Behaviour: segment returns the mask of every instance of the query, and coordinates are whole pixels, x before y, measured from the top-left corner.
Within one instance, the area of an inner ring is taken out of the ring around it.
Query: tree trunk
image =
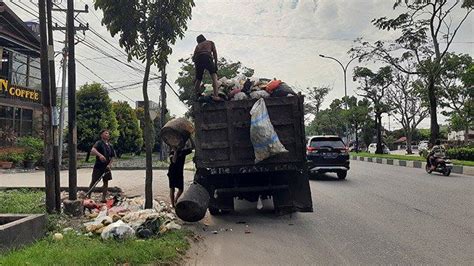
[[[413,133],[412,130],[408,129],[407,131],[406,129],[406,140],[407,150],[406,148],[407,154],[413,154],[412,150],[412,146],[411,145]]]
[[[89,162],[90,156],[90,149],[86,154],[86,156],[85,161],[88,162]]]
[[[359,153],[359,140],[358,131],[358,127],[356,123],[355,138],[355,145],[356,153]]]
[[[439,126],[437,120],[437,103],[435,87],[435,79],[432,77],[429,78],[428,90],[428,94],[430,109],[430,129],[431,133],[430,138],[430,143],[434,145],[439,136]]]
[[[376,120],[377,138],[377,143],[376,154],[383,154],[382,142],[381,125],[381,113],[377,113],[379,114],[376,114]]]
[[[469,139],[469,133],[470,127],[469,129],[469,124],[467,121],[464,133],[464,143],[468,143]]]
[[[145,131],[145,137],[146,163],[146,168],[145,191],[145,208],[150,210],[153,206],[153,195],[152,186],[153,182],[152,161],[152,152],[154,139],[153,141],[152,136],[152,126],[150,116],[149,99],[147,89],[151,63],[150,60],[150,55],[148,55],[146,61],[145,76],[144,74],[143,87],[144,109]]]

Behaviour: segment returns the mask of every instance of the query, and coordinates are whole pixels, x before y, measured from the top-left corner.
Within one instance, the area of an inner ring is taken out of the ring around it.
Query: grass
[[[51,235],[70,223],[67,216],[55,214],[47,215],[49,235],[31,245],[4,253],[0,253],[0,265],[98,265],[110,265],[130,263],[135,264],[176,264],[181,255],[190,247],[186,238],[192,233],[188,231],[181,230],[168,232],[159,237],[147,240],[140,240],[132,239],[124,241],[104,241],[98,236],[79,235],[74,232],[66,233],[62,241],[54,241]],[[24,213],[33,214],[45,212],[44,201],[45,192],[41,190],[20,189],[0,191],[0,213]]]
[[[160,237],[147,240],[136,240],[132,239],[123,241],[104,241],[96,237],[90,237],[73,233],[68,233],[64,235],[64,239],[60,241],[53,240],[51,236],[43,239],[28,247],[7,253],[2,257],[0,257],[0,265],[79,265],[105,265],[128,264],[169,264],[176,263],[182,253],[187,250],[189,244],[185,237],[191,234],[187,231],[173,231],[167,233]]]
[[[400,160],[415,161],[421,161],[425,162],[426,158],[419,156],[407,155],[387,154],[376,154],[364,152],[354,153],[356,152],[351,152],[350,154],[354,156],[368,157],[377,158],[396,159]],[[474,166],[474,161],[453,160],[451,160],[455,165],[472,166]]]
[[[45,212],[44,199],[45,195],[44,191],[36,190],[21,189],[19,190],[10,190],[0,191],[0,213],[6,213],[29,214],[37,214]]]

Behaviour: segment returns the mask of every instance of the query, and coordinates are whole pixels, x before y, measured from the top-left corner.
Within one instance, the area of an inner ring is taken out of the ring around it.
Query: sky
[[[343,73],[341,66],[336,61],[320,58],[319,53],[339,59],[344,64],[351,59],[347,52],[354,44],[353,40],[360,36],[369,41],[394,39],[399,33],[393,31],[387,32],[376,29],[371,23],[372,19],[385,16],[393,17],[399,14],[403,9],[392,10],[394,0],[247,0],[237,1],[215,0],[196,0],[184,39],[176,41],[167,68],[168,79],[176,92],[179,87],[173,83],[178,76],[180,66],[179,59],[191,55],[196,44],[195,37],[201,33],[216,43],[218,54],[233,61],[240,61],[243,65],[255,69],[255,76],[281,79],[305,94],[307,87],[322,86],[328,85],[333,88],[322,107],[327,107],[333,99],[344,96]],[[118,44],[118,37],[112,38],[105,27],[101,25],[102,11],[94,10],[92,1],[86,0],[75,1],[75,9],[83,9],[85,3],[90,6],[89,13],[81,13],[78,18],[84,22],[88,22],[93,32],[77,33],[88,43],[92,43],[118,60],[111,59],[81,43],[76,46],[77,66],[77,85],[94,82],[104,83],[105,88],[118,87],[133,83],[138,84],[127,90],[118,89],[120,93],[110,88],[110,95],[113,100],[127,101],[134,107],[134,101],[143,100],[140,83],[144,74],[116,61],[126,62],[126,56]],[[474,55],[474,18],[472,13],[461,29],[451,50],[457,52]],[[4,1],[24,21],[37,21],[37,6],[29,0]],[[348,96],[356,95],[358,84],[352,81],[352,71],[355,66],[366,66],[375,69],[380,66],[373,63],[360,63],[355,60],[350,65],[347,72]],[[168,88],[168,107],[171,113],[178,116],[182,115],[187,111],[187,107],[179,101],[176,95]],[[152,101],[159,102],[159,80],[150,81],[149,94]],[[60,32],[54,32],[55,50],[59,52],[63,46],[64,34]],[[65,24],[65,12],[54,12],[55,22]],[[457,21],[465,11],[458,9],[453,15],[453,20]],[[392,129],[401,127],[392,117],[390,124]],[[423,128],[429,128],[429,118],[419,125]],[[144,65],[137,61],[129,64],[144,69]],[[66,0],[55,0],[58,5],[66,7]],[[60,87],[61,70],[57,69],[57,82]],[[158,69],[152,68],[152,75],[159,75]],[[57,55],[56,64],[59,68],[61,55]],[[388,119],[385,115],[383,124],[388,127]],[[101,36],[107,43],[97,36]]]

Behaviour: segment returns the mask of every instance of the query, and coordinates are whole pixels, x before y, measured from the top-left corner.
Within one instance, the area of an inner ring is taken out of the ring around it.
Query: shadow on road
[[[347,182],[347,180],[343,179],[338,179],[336,175],[322,174],[315,174],[309,176],[309,180],[322,181],[342,182]]]

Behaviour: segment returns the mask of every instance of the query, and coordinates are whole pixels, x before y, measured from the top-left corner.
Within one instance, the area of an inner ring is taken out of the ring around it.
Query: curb
[[[426,165],[426,162],[418,161],[413,161],[393,159],[370,157],[354,156],[350,156],[351,160],[370,162],[380,164],[384,164],[404,167],[413,168],[424,169]],[[453,165],[452,173],[468,175],[469,176],[474,176],[474,167],[467,166]]]

